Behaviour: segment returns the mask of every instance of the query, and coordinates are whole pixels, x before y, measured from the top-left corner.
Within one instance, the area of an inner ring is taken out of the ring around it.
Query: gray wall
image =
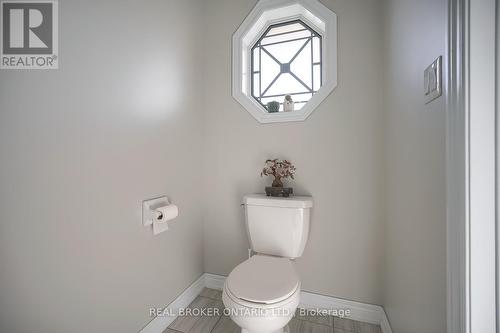
[[[446,331],[446,243],[445,132],[445,111],[444,96],[425,106],[423,98],[423,70],[440,55],[445,55],[446,18],[446,0],[411,1],[407,0],[386,0],[385,5],[385,71],[386,75],[385,96],[385,196],[386,200],[385,209],[386,220],[385,233],[384,304],[394,332],[418,332],[441,333]]]
[[[305,122],[261,125],[231,97],[231,36],[257,1],[239,0],[210,0],[205,2],[205,76],[207,83],[204,109],[206,122],[204,148],[205,166],[205,271],[226,275],[247,256],[248,241],[245,233],[243,212],[240,203],[245,193],[263,192],[264,187],[271,179],[260,179],[259,174],[265,160],[272,157],[288,158],[297,166],[296,181],[290,182],[297,194],[310,194],[315,197],[310,238],[303,257],[296,260],[304,290],[356,300],[380,304],[382,300],[383,221],[382,216],[382,127],[383,123],[382,94],[382,10],[380,1],[364,0],[322,1],[325,5],[337,13],[339,34],[339,58],[338,87]]]
[[[202,8],[194,1],[148,1],[146,5],[139,1],[60,1],[60,69],[55,71],[1,71],[0,78],[0,332],[136,332],[149,321],[148,307],[164,305],[173,299],[203,272],[201,198],[194,189],[200,187],[201,125],[198,45],[200,40],[198,25]],[[180,217],[173,223],[169,232],[153,237],[151,229],[141,226],[141,200],[166,193],[180,206]]]
[[[60,69],[56,71],[1,71],[0,76],[0,309],[0,332],[136,332],[149,320],[148,307],[166,305],[204,271],[226,275],[246,257],[248,244],[240,202],[245,193],[261,192],[271,180],[258,177],[264,160],[271,157],[289,158],[298,166],[296,181],[291,183],[297,194],[311,194],[315,201],[310,239],[303,258],[296,259],[304,290],[384,305],[395,332],[443,332],[445,327],[445,130],[443,98],[425,107],[422,97],[423,69],[440,54],[444,54],[445,1],[322,0],[339,16],[339,86],[305,122],[261,125],[231,97],[231,36],[257,0],[151,1],[74,1],[60,2]],[[180,206],[181,215],[166,233],[153,237],[150,229],[140,226],[140,204],[143,199],[166,193]]]

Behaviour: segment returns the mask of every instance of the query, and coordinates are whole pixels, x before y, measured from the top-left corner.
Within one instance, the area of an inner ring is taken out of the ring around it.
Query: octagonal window
[[[287,22],[271,25],[252,47],[251,58],[252,70],[251,74],[252,96],[269,112],[279,112],[300,110],[313,96],[321,87],[322,58],[321,51],[322,39],[321,35],[299,19]]]
[[[256,119],[262,123],[297,121],[305,120],[337,86],[337,15],[317,0],[260,0],[233,35],[232,54],[232,96]]]

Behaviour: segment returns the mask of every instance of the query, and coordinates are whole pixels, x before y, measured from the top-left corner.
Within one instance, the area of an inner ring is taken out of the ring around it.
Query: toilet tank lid
[[[267,196],[264,194],[251,194],[245,196],[243,201],[245,205],[263,206],[272,207],[295,208],[310,208],[313,206],[313,202],[312,197],[308,196],[301,196],[279,197],[275,197]]]

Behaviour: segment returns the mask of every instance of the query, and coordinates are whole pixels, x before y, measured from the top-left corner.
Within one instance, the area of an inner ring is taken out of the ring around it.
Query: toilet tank
[[[244,200],[247,230],[252,250],[258,253],[272,255],[289,258],[294,258],[301,257],[308,239],[310,220],[310,212],[313,204],[312,197],[306,196],[295,196],[287,198],[279,197],[269,197],[263,194],[245,195]]]

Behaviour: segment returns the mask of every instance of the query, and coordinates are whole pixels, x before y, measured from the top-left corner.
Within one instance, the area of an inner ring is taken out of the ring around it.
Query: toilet
[[[307,196],[281,197],[268,197],[264,195],[255,194],[244,196],[245,217],[247,232],[254,255],[233,269],[224,283],[222,299],[227,312],[235,323],[242,328],[242,333],[277,333],[290,332],[287,325],[292,318],[299,304],[301,286],[299,277],[295,269],[293,259],[300,257],[304,250],[308,237],[310,221],[310,212],[313,205],[312,198]]]

